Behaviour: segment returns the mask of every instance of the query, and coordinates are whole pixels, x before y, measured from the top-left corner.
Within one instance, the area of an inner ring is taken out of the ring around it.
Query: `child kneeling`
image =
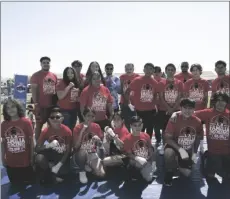
[[[125,137],[124,142],[124,151],[129,159],[129,165],[137,170],[139,170],[141,175],[146,182],[151,182],[153,178],[153,176],[156,166],[156,160],[155,162],[156,157],[154,151],[149,135],[147,133],[141,132],[143,126],[142,119],[138,116],[134,116],[131,120],[131,128],[132,132]]]
[[[79,124],[74,128],[73,135],[73,142],[74,150],[72,158],[73,163],[74,167],[79,167],[80,169],[79,178],[80,182],[84,184],[88,182],[87,176],[86,175],[86,171],[91,172],[93,172],[96,176],[100,177],[104,177],[105,173],[103,167],[102,162],[97,153],[97,147],[101,147],[102,145],[103,134],[101,129],[99,125],[93,122],[95,118],[95,113],[92,109],[86,108],[83,113],[83,115],[85,120],[84,122]]]

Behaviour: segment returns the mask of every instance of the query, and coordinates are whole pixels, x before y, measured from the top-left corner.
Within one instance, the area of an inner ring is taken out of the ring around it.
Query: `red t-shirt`
[[[224,77],[220,77],[216,78],[213,82],[212,80],[212,92],[214,93],[218,91],[221,91],[228,94],[229,97],[230,91],[229,93],[230,79],[230,75],[225,75]]]
[[[64,98],[60,100],[59,99],[57,105],[61,108],[67,110],[71,110],[77,108],[77,99],[80,93],[79,94],[79,89],[75,90],[77,89],[71,88],[65,98]],[[67,86],[63,80],[59,80],[61,81],[57,84],[56,89],[58,91],[64,91]]]
[[[1,138],[6,141],[4,142],[5,154],[5,158],[7,166],[12,167],[28,167],[30,164],[30,155],[31,150],[30,145],[30,138],[33,137],[33,128],[30,120],[24,117],[18,120],[14,121],[3,121],[1,125]]]
[[[203,102],[205,94],[206,93],[209,91],[209,85],[207,81],[201,78],[199,80],[189,79],[184,85],[184,91],[185,95],[196,102],[195,110],[199,110],[207,108],[207,102],[205,105]]]
[[[193,148],[196,137],[198,135],[203,138],[204,133],[203,131],[203,127],[200,119],[194,115],[189,118],[185,120],[184,120],[182,115],[179,113],[176,120],[174,122],[171,118],[169,121],[166,128],[165,133],[166,134],[171,134],[176,143],[181,147],[190,152]]]
[[[124,152],[129,153],[131,153],[135,155],[136,156],[142,157],[148,160],[149,159],[151,154],[149,150],[150,150],[151,142],[151,140],[148,134],[143,132],[141,132],[139,136],[135,136],[131,134],[131,133],[126,136],[123,142],[124,142]]]
[[[186,81],[191,78],[193,77],[191,73],[185,73],[181,72],[177,74],[174,76],[174,77],[179,80],[180,80],[183,84],[185,80]]]
[[[141,76],[134,79],[129,86],[130,89],[133,93],[133,97],[132,102],[136,109],[137,110],[139,111],[154,110],[157,103],[156,99],[155,98],[156,95],[159,90],[157,81],[152,78],[152,77]]]
[[[114,131],[115,134],[119,136],[117,137],[122,141],[124,141],[125,137],[129,134],[130,134],[128,130],[124,124],[123,125],[121,128],[115,128]]]
[[[135,78],[139,76],[138,74],[134,73],[132,75],[124,74],[120,76],[120,81],[122,85],[123,83],[123,93],[125,93],[130,84]],[[120,103],[122,104],[124,103],[124,99],[122,95],[121,95],[120,99]]]
[[[206,126],[206,132],[208,147],[208,151],[210,151],[210,153],[217,154],[224,154],[222,155],[230,154],[230,144],[229,127],[230,123],[229,122],[229,110],[226,109],[225,112],[221,113],[211,108],[212,109],[206,109],[194,112],[196,113],[194,114],[202,120],[200,121],[204,121]]]
[[[33,84],[37,84],[38,86],[39,92],[39,96],[38,103],[42,108],[46,108],[52,105],[52,96],[56,93],[55,89],[57,82],[57,76],[53,73],[40,70],[40,71],[37,72],[33,74],[30,80],[30,83]]]
[[[108,103],[112,103],[112,97],[109,90],[104,86],[102,85],[98,88],[96,88],[92,86],[88,86],[85,88],[83,90],[80,96],[80,104],[85,107],[87,107],[86,106],[91,108],[96,112],[95,121],[99,121],[104,120],[108,117],[106,115],[107,105]]]
[[[95,123],[91,123],[88,127],[83,134],[81,144],[80,149],[85,150],[88,152],[96,152],[96,148],[95,144],[92,140],[92,138],[95,134],[96,135],[102,140],[103,140],[103,133],[99,125]],[[83,123],[79,124],[75,127],[73,132],[74,140],[74,141],[78,139],[79,135],[80,132],[83,127]]]
[[[37,142],[38,145],[42,145],[46,141],[50,143],[54,140],[56,140],[59,142],[59,146],[54,149],[57,153],[62,154],[66,151],[66,147],[68,144],[71,148],[72,140],[72,133],[70,129],[66,126],[63,124],[62,123],[59,130],[58,130],[51,128],[53,127],[48,127],[44,129],[39,137],[39,138]]]
[[[180,80],[176,79],[173,80],[175,81],[170,81],[162,78],[162,79],[158,84],[159,88],[159,92],[162,93],[166,103],[171,107],[173,107],[175,104],[178,97],[178,94],[183,92],[183,84]],[[159,103],[159,110],[167,111],[167,109],[161,101]],[[179,110],[179,106],[178,104],[177,110]]]

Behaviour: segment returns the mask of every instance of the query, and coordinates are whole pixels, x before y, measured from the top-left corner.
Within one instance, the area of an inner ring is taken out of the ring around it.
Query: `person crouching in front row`
[[[37,167],[40,179],[42,184],[47,183],[49,184],[55,182],[60,182],[61,178],[58,177],[63,174],[67,174],[69,170],[69,159],[71,147],[72,137],[72,133],[70,129],[66,126],[62,124],[64,118],[59,108],[52,108],[48,121],[48,127],[43,130],[39,138],[35,149],[37,153],[35,160]]]
[[[84,122],[79,124],[74,128],[73,135],[73,144],[74,150],[72,158],[74,168],[75,167],[79,167],[80,169],[79,178],[80,182],[84,184],[88,182],[87,176],[86,175],[86,171],[91,172],[93,172],[96,176],[100,177],[104,177],[105,173],[103,167],[102,162],[97,152],[97,148],[100,148],[102,145],[103,134],[101,129],[99,125],[93,122],[95,119],[95,112],[89,108],[85,108],[83,112]]]
[[[126,157],[124,154],[123,150],[124,142],[123,142],[126,136],[130,134],[124,123],[124,121],[121,112],[119,111],[120,112],[115,112],[112,121],[112,128],[108,127],[108,125],[105,129],[105,133],[104,135],[103,146],[104,146],[107,157],[106,156],[103,160],[103,164],[105,168],[108,167],[120,166],[124,165],[123,161]]]
[[[164,155],[166,172],[165,175],[164,183],[167,187],[172,185],[172,180],[175,170],[179,169],[179,170],[184,176],[189,177],[191,173],[192,169],[193,163],[197,163],[197,151],[201,140],[203,140],[203,128],[201,120],[197,117],[193,115],[195,108],[195,101],[186,98],[182,99],[180,103],[181,111],[177,117],[173,116],[170,118],[165,131],[165,141],[166,143]]]
[[[133,168],[139,171],[143,179],[147,182],[151,182],[153,178],[153,174],[155,170],[156,162],[156,158],[155,151],[151,143],[151,141],[150,137],[147,133],[141,132],[143,125],[142,119],[138,116],[135,116],[131,118],[131,127],[132,133],[129,134],[125,137],[124,142],[124,153],[126,154],[129,159],[129,163],[130,167],[128,168]]]

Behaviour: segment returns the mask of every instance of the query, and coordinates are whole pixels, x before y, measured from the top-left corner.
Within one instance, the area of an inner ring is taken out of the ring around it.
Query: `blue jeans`
[[[73,130],[76,124],[77,118],[77,109],[67,110],[62,109],[61,111],[64,117],[63,124],[67,126],[72,130]]]

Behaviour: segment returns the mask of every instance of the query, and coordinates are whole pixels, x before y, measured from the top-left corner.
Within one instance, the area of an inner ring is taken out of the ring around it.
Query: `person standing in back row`
[[[159,91],[160,99],[158,109],[157,117],[157,121],[158,121],[156,125],[155,134],[157,143],[158,145],[161,141],[160,128],[162,131],[162,136],[167,125],[169,119],[174,111],[176,111],[180,109],[179,104],[182,97],[183,91],[183,83],[179,80],[173,77],[176,71],[176,66],[171,63],[169,63],[165,68],[165,72],[167,76],[167,78],[162,80],[158,83],[159,87]],[[163,153],[163,150],[160,152]]]
[[[228,74],[226,74],[226,66],[227,66],[226,62],[220,60],[215,63],[215,70],[218,76],[213,82],[212,80],[212,96],[215,92],[219,91],[225,93],[230,97],[229,87],[230,85],[230,75]],[[230,104],[228,104],[227,107],[230,111]]]
[[[40,60],[41,65],[42,69],[33,74],[30,80],[31,87],[32,91],[32,97],[35,107],[35,115],[36,119],[35,136],[36,140],[39,138],[43,125],[47,122],[49,115],[53,105],[53,98],[56,93],[56,89],[55,89],[57,82],[57,76],[53,73],[49,71],[50,69],[50,65],[51,59],[48,57],[42,57]]]
[[[192,74],[188,72],[189,67],[189,63],[187,62],[182,62],[181,65],[181,70],[182,72],[175,75],[174,77],[184,83],[189,79],[192,78]]]
[[[74,69],[70,67],[66,67],[64,70],[63,75],[63,79],[59,81],[59,82],[56,87],[58,99],[58,103],[57,104],[61,110],[61,112],[64,118],[63,123],[63,124],[67,126],[68,126],[72,131],[75,126],[77,119],[77,102],[79,102],[80,92],[80,90],[77,81],[76,75]]]
[[[135,116],[135,111],[129,109],[131,108],[128,106],[129,102],[129,96],[125,96],[126,91],[130,84],[135,78],[139,76],[138,74],[134,73],[134,65],[131,63],[127,63],[125,66],[125,74],[122,74],[120,77],[121,87],[121,91],[120,104],[122,116],[124,119],[125,124],[126,128],[130,131],[130,118],[133,116]]]
[[[142,132],[146,132],[152,139],[153,130],[154,126],[156,123],[155,119],[156,113],[156,96],[159,89],[158,90],[158,85],[157,81],[153,79],[152,74],[153,76],[154,66],[152,63],[146,63],[144,67],[144,71],[145,75],[135,78],[129,86],[129,87],[126,92],[129,94],[133,92],[132,100],[129,102],[133,103],[129,105],[130,107],[134,106],[138,116],[143,120],[143,127]]]
[[[113,116],[113,109],[112,105],[113,101],[112,97],[108,88],[102,85],[101,84],[101,76],[99,72],[94,72],[91,76],[90,80],[89,81],[89,86],[85,87],[80,96],[80,105],[82,116],[84,111],[86,107],[91,108],[94,112],[95,110],[95,123],[99,124],[99,125],[103,130],[106,126],[110,126],[111,119]],[[107,114],[109,114],[109,119],[107,115]]]
[[[201,110],[206,108],[207,107],[208,97],[209,84],[208,84],[207,80],[204,79],[200,77],[202,73],[202,66],[199,64],[193,64],[190,68],[190,72],[192,72],[193,77],[187,81],[184,85],[184,95],[189,98],[195,101],[196,103],[195,110]]]
[[[105,78],[106,86],[109,90],[113,98],[113,106],[114,112],[118,112],[119,110],[118,97],[118,93],[120,93],[120,79],[117,77],[113,76],[113,72],[114,68],[113,64],[109,63],[108,62],[105,66],[106,77]]]

